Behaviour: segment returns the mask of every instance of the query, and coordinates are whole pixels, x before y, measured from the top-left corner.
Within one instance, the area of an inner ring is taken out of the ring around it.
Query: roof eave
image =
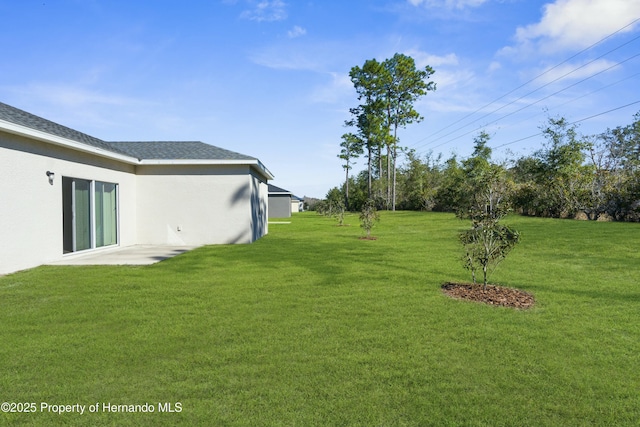
[[[273,180],[275,176],[257,159],[146,159],[140,159],[111,151],[48,133],[0,119],[0,130],[16,135],[52,144],[58,146],[74,150],[99,156],[105,158],[119,161],[133,165],[248,165],[256,170],[267,180]]]
[[[247,165],[256,170],[268,180],[273,180],[274,178],[273,174],[257,159],[142,159],[137,163],[142,166],[147,165]]]
[[[83,143],[27,127],[0,119],[0,130],[13,134],[71,149],[91,154],[110,159],[121,161],[130,164],[138,164],[139,160],[137,158],[121,154]]]
[[[274,176],[264,164],[258,160],[256,158],[257,165],[254,167],[259,170],[267,180],[273,180]]]

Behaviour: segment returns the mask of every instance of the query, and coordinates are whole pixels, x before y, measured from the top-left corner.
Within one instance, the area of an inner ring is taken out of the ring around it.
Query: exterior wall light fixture
[[[55,174],[55,173],[51,171],[47,171],[46,174],[48,176],[49,182],[52,186],[53,185]]]

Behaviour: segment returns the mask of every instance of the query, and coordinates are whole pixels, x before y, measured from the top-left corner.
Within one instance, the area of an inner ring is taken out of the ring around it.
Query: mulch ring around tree
[[[530,294],[517,289],[492,285],[488,285],[484,291],[482,284],[459,283],[448,282],[442,285],[442,289],[445,294],[455,299],[459,299],[480,302],[491,305],[508,307],[519,309],[527,309],[534,305],[535,301],[534,297]]]

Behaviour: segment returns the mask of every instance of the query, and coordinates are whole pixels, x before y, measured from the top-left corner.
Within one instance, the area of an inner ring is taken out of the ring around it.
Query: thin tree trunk
[[[389,210],[389,207],[391,199],[391,146],[387,144],[387,167],[386,182],[387,190],[386,205],[386,209]]]
[[[345,186],[345,208],[348,212],[349,208],[349,164],[347,163],[346,171]]]
[[[396,175],[397,167],[396,169],[397,151],[397,147],[394,146],[393,151],[393,174],[392,195],[392,211],[396,211]]]
[[[382,161],[382,146],[378,146],[378,174],[379,172],[378,180],[380,185],[378,187],[378,191],[381,191],[379,195],[382,199],[382,192],[381,194],[382,189],[381,186],[383,174]]]
[[[370,142],[367,147],[368,147],[368,198],[371,199],[372,197],[372,156],[373,152],[372,147]]]
[[[397,161],[397,130],[398,124],[397,126],[397,122],[394,127],[393,146],[393,179],[392,202],[392,211],[396,211],[396,173],[397,169],[396,165]]]
[[[487,282],[487,265],[483,265],[483,282],[484,280],[483,290],[485,290],[486,292]]]

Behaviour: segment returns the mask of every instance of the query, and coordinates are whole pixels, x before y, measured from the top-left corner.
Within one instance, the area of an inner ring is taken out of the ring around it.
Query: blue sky
[[[0,101],[108,141],[129,140],[198,140],[259,158],[276,177],[273,183],[300,196],[324,197],[328,189],[341,184],[344,174],[337,155],[349,109],[358,103],[348,75],[350,68],[372,58],[382,61],[398,52],[414,57],[419,66],[432,65],[437,88],[414,106],[426,119],[399,132],[400,144],[425,155],[429,152],[466,157],[471,151],[474,137],[481,129],[490,133],[495,158],[507,157],[507,148],[519,156],[540,148],[543,140],[536,135],[549,114],[580,122],[578,130],[587,135],[630,123],[640,106],[640,31],[640,0],[202,0],[19,0],[0,0],[0,48],[5,56],[0,69]],[[361,158],[355,169],[363,169],[366,161]]]

